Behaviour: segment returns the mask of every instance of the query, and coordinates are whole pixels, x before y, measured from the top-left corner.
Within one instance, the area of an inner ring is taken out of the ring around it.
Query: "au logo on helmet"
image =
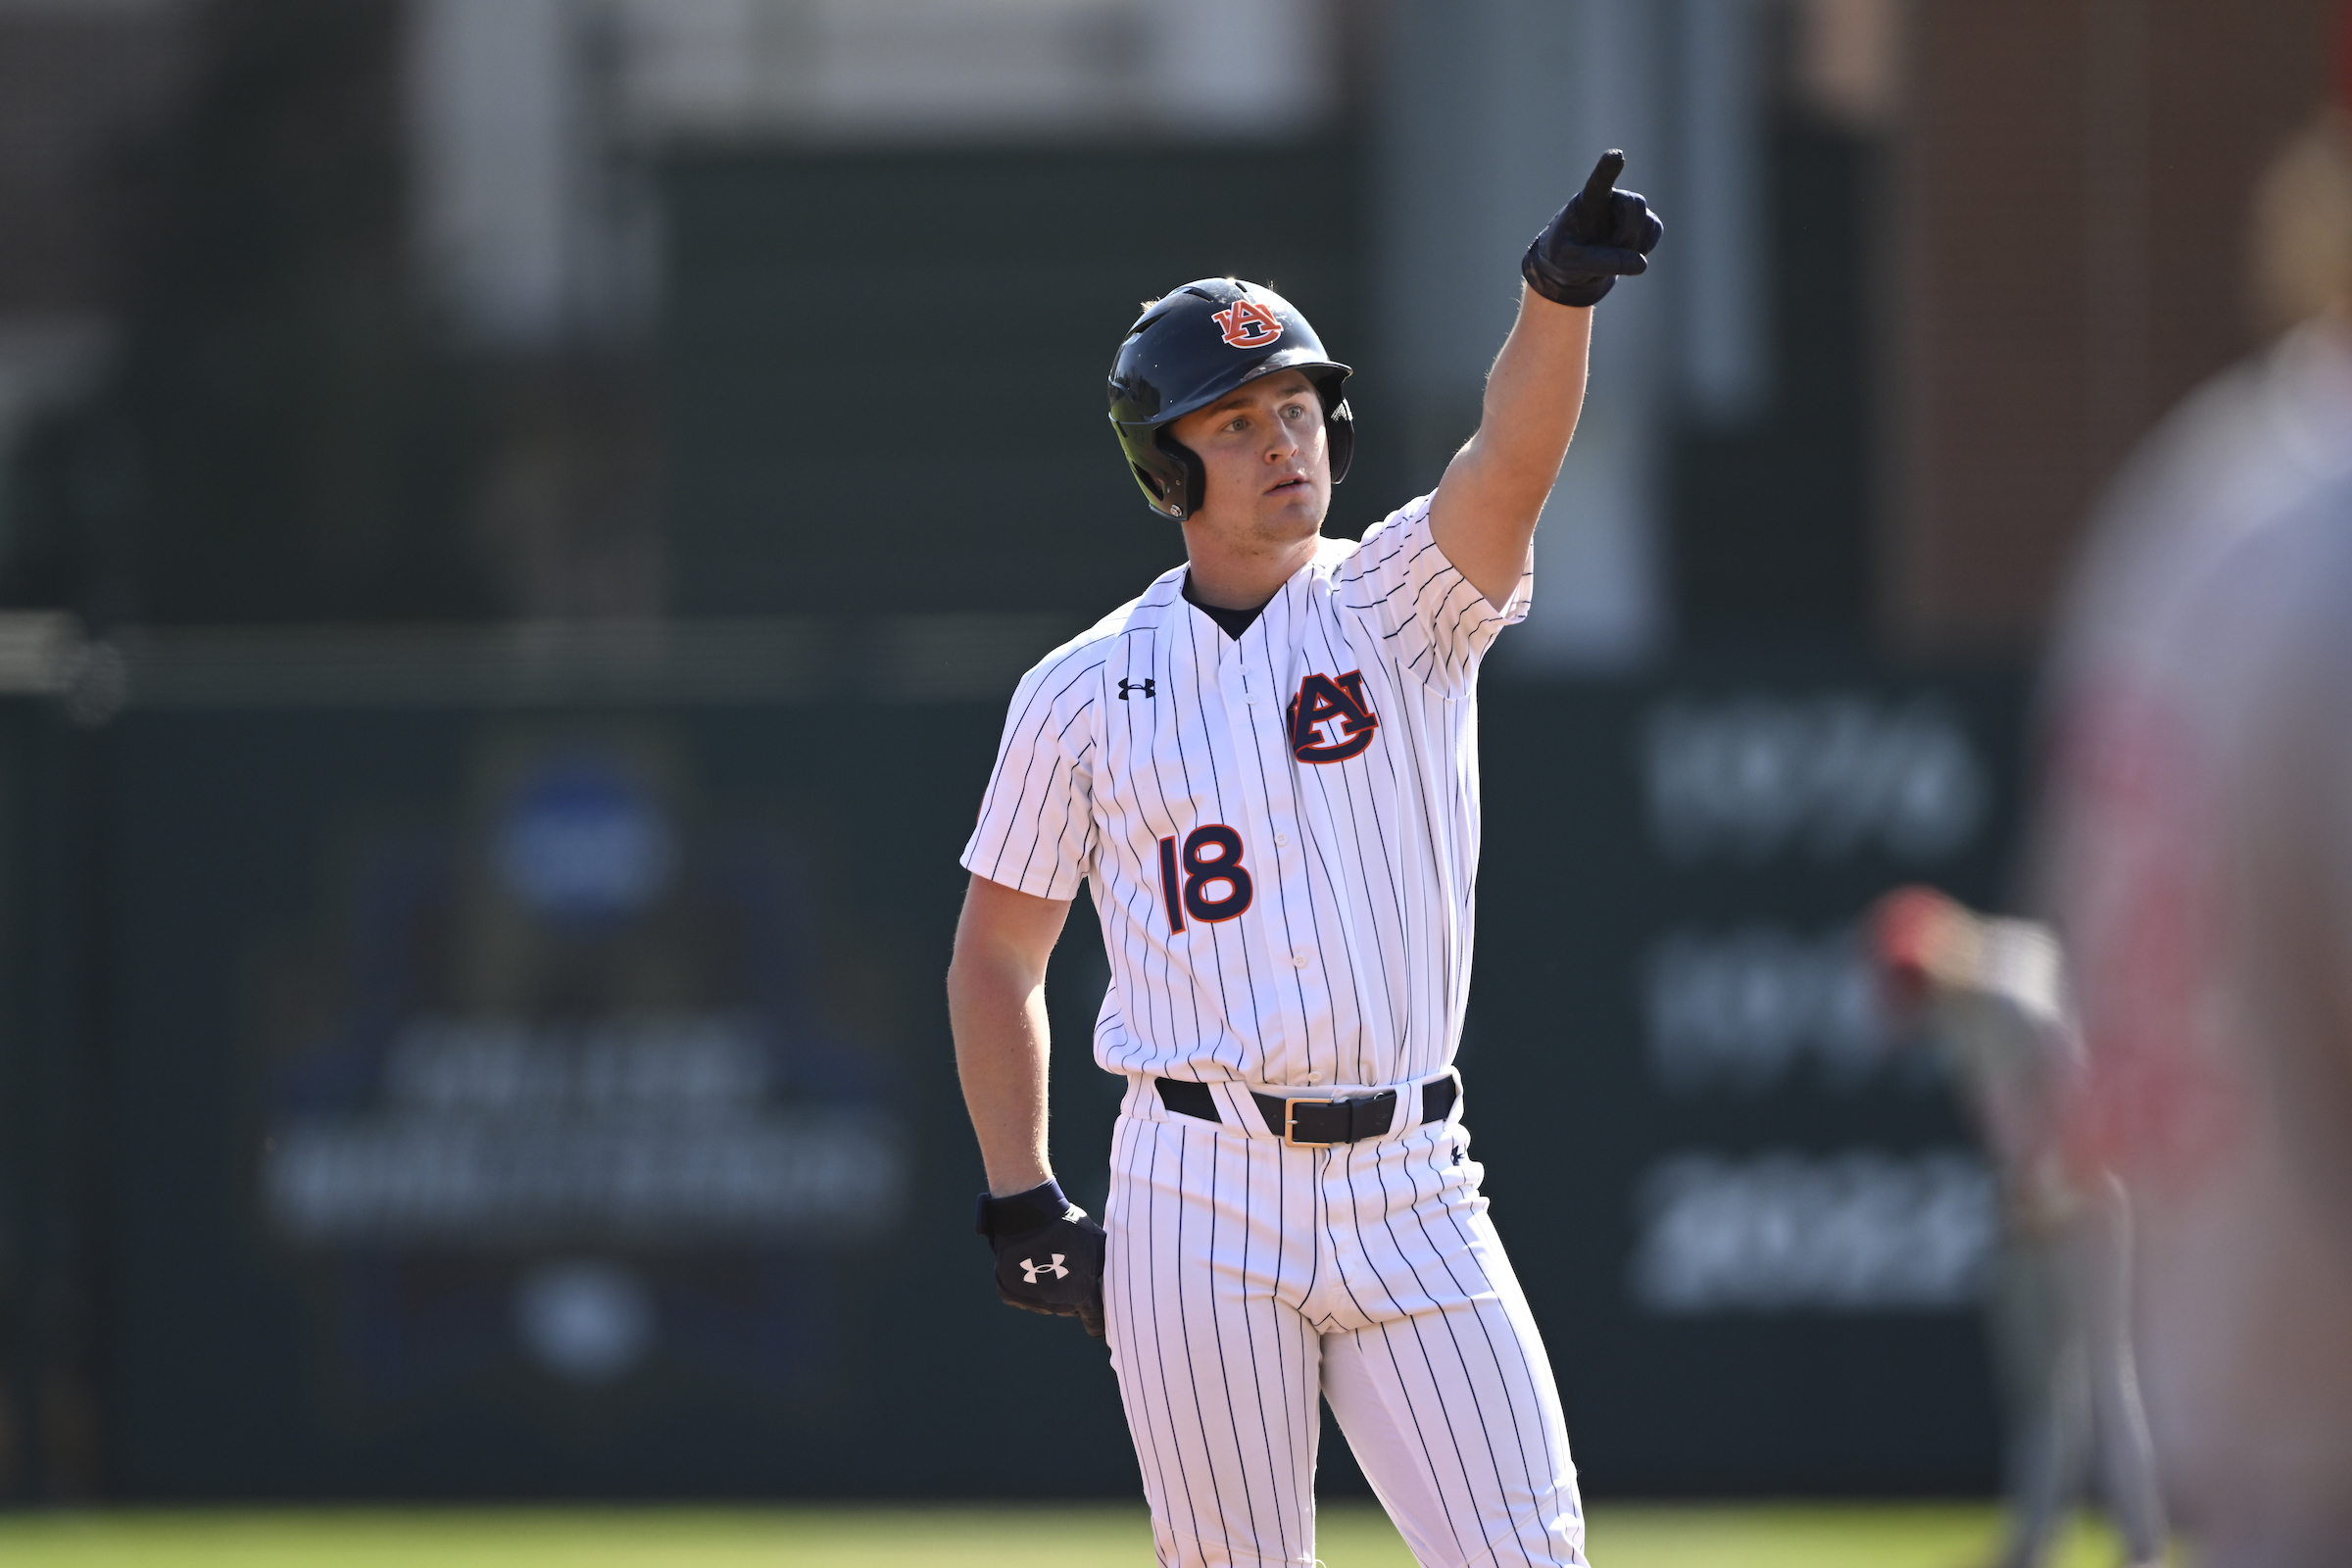
[[[1212,318],[1220,326],[1223,343],[1240,348],[1262,347],[1275,341],[1283,334],[1284,326],[1271,311],[1251,301],[1237,299],[1230,308],[1212,314]]]

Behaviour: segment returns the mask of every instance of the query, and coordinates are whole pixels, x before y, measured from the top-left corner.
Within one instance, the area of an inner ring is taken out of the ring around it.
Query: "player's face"
[[[1311,537],[1318,533],[1330,501],[1329,457],[1322,406],[1314,387],[1303,372],[1286,369],[1247,383],[1214,404],[1176,420],[1169,429],[1176,439],[1200,457],[1206,473],[1206,495],[1193,522],[1257,542],[1283,542]]]

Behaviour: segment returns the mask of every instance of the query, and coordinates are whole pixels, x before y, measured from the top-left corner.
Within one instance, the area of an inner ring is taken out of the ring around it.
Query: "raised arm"
[[[1454,566],[1497,609],[1504,607],[1519,581],[1541,511],[1559,472],[1583,402],[1592,309],[1555,305],[1532,290],[1524,290],[1517,319],[1489,376],[1480,429],[1450,462],[1431,505],[1431,536]]]
[[[1536,237],[1523,263],[1524,288],[1518,318],[1489,376],[1479,430],[1451,461],[1431,506],[1432,536],[1448,561],[1498,610],[1505,605],[1520,580],[1536,524],[1562,464],[1583,402],[1592,309],[1618,276],[1640,274],[1662,229],[1642,196],[1613,189],[1624,156],[1615,150],[1602,157],[1582,192]]]
[[[962,1093],[981,1148],[990,1193],[1001,1198],[1033,1189],[1051,1178],[1048,1151],[1048,1057],[1050,1034],[1043,990],[1048,961],[1065,922],[1071,901],[1034,897],[974,874],[968,886],[948,977],[950,1015]]]

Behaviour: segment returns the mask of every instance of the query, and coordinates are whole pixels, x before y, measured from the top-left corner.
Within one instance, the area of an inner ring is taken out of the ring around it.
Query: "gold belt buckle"
[[[1331,1143],[1309,1143],[1297,1141],[1295,1134],[1297,1108],[1301,1105],[1327,1105],[1341,1102],[1335,1099],[1286,1099],[1284,1142],[1287,1147],[1301,1149],[1327,1149],[1336,1146]]]

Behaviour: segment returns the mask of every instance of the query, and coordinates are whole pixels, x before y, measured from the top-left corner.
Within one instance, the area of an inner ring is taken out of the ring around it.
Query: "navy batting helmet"
[[[1352,455],[1353,423],[1343,390],[1351,368],[1331,360],[1302,314],[1271,289],[1227,277],[1189,282],[1147,307],[1118,349],[1108,385],[1109,416],[1135,475],[1153,510],[1178,520],[1189,516],[1205,498],[1205,471],[1199,458],[1167,434],[1166,425],[1258,376],[1284,369],[1299,369],[1313,382],[1324,411],[1332,480],[1343,479]]]

